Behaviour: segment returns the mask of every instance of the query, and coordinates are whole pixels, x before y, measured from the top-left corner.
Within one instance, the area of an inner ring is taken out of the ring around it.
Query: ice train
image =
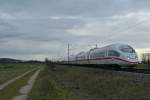
[[[80,65],[85,64],[83,65],[87,64],[90,65],[88,64],[104,65],[118,65],[122,67],[128,67],[133,66],[138,64],[138,58],[137,54],[133,48],[129,45],[125,44],[111,44],[113,45],[109,45],[101,48],[96,48],[92,49],[87,52],[80,52],[79,54],[72,56],[69,57],[69,61],[66,61],[67,63],[72,64],[78,64]]]

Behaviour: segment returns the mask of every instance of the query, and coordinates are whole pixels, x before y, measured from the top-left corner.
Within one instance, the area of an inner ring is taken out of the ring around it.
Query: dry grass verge
[[[69,66],[57,65],[55,69],[55,71],[51,71],[47,68],[40,74],[35,86],[31,93],[30,98],[29,96],[28,100],[150,100],[150,82],[137,82],[133,80],[129,77],[114,74],[114,72],[102,70],[100,69],[84,68],[72,66]]]

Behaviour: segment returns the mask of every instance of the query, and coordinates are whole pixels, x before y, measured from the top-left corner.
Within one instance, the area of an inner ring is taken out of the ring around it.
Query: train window
[[[125,46],[120,46],[120,50],[123,52],[130,53],[135,53],[135,50],[131,47],[127,45]]]
[[[105,52],[98,52],[97,55],[97,57],[104,57],[105,56]]]
[[[108,56],[114,56],[119,57],[120,55],[120,53],[116,51],[112,50],[109,50],[108,52]]]

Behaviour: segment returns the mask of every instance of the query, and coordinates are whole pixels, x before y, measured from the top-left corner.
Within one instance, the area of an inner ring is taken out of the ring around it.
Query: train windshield
[[[109,50],[108,52],[108,56],[112,56],[119,57],[120,55],[120,53],[116,51],[113,50]]]
[[[131,47],[127,45],[123,45],[125,46],[120,46],[120,50],[123,52],[130,53],[135,53],[135,50]]]

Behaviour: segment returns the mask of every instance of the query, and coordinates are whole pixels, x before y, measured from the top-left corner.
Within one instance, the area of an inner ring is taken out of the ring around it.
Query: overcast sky
[[[67,44],[70,43],[71,49],[71,54],[74,54],[80,51],[86,51],[91,48],[96,44],[100,47],[106,45],[114,43],[126,43],[136,48],[146,48],[150,47],[150,0],[0,0],[0,57],[8,57],[22,59],[35,59],[42,60],[46,57],[51,58],[58,58],[63,56],[67,54]]]

